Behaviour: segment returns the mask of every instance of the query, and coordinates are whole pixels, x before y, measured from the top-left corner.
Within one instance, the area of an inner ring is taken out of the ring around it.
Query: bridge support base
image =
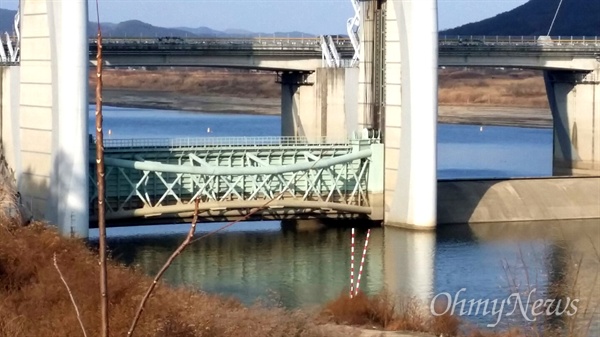
[[[385,130],[384,134],[385,152],[385,218],[383,222],[387,225],[418,229],[433,229],[436,225],[437,178],[436,145],[437,109],[437,13],[436,0],[416,1],[387,2],[386,14],[385,69]]]
[[[554,126],[553,175],[600,175],[600,68],[588,73],[568,71],[545,71],[544,75]]]
[[[358,68],[318,68],[315,73],[307,74],[296,72],[288,72],[281,74],[281,82],[282,136],[299,136],[306,137],[310,140],[325,139],[332,141],[346,139],[352,131],[356,130]]]

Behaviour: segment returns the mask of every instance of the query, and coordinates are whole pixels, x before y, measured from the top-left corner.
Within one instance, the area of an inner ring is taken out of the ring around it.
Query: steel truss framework
[[[341,213],[365,214],[371,212],[367,190],[370,152],[368,139],[362,146],[348,143],[324,144],[303,144],[282,142],[275,144],[253,146],[201,145],[186,147],[159,146],[141,147],[106,147],[106,208],[108,220],[190,212],[196,197],[202,201],[202,210],[212,214],[219,213],[225,216],[235,209],[239,215],[272,200],[266,208],[270,213]],[[90,207],[93,218],[97,210],[97,192],[95,175],[90,176]]]

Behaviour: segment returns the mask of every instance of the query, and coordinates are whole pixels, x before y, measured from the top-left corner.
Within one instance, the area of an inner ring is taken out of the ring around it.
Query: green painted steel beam
[[[206,211],[215,211],[213,210],[223,211],[241,209],[253,209],[257,208],[274,209],[284,208],[301,209],[323,209],[329,211],[358,214],[371,214],[371,207],[343,204],[331,202],[290,200],[274,200],[268,203],[263,200],[253,200],[251,201],[213,202],[204,202],[199,204],[199,214]],[[195,204],[182,204],[148,208],[143,208],[107,213],[107,219],[111,220],[141,217],[149,217],[180,213],[193,212]]]
[[[315,169],[321,169],[340,164],[351,162],[355,160],[369,158],[372,153],[370,148],[365,150],[359,151],[331,158],[320,159],[312,162],[304,162],[280,166],[241,167],[218,167],[212,166],[208,167],[204,167],[164,164],[156,162],[142,161],[136,161],[114,158],[109,157],[105,158],[105,165],[144,171],[175,173],[183,173],[201,175],[257,175],[278,174]]]

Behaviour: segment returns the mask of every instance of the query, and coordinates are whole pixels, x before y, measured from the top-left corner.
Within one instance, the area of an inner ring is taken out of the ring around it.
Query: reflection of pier
[[[338,295],[348,284],[350,253],[349,231],[340,229],[312,232],[265,231],[249,232],[229,232],[212,236],[190,245],[165,274],[166,279],[170,284],[198,286],[202,290],[233,295],[250,302],[257,298],[275,297],[287,306],[315,305]],[[133,244],[129,242],[120,247],[116,242],[115,254],[122,260],[140,265],[142,269],[149,273],[155,273],[180,242],[182,236],[173,236],[166,239],[162,237]],[[368,258],[361,283],[361,289],[375,293],[382,285],[382,252],[381,229],[375,229],[371,239]]]

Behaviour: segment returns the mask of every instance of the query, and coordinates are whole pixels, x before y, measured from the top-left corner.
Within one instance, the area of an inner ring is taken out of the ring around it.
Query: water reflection
[[[236,297],[247,303],[251,303],[259,299],[274,299],[288,307],[295,307],[320,304],[338,295],[344,287],[349,287],[350,231],[346,229],[332,229],[309,232],[283,231],[232,231],[211,236],[188,247],[167,272],[164,277],[170,284],[194,286],[205,291]],[[133,239],[121,238],[117,240],[108,240],[115,256],[125,263],[139,265],[141,269],[150,274],[156,273],[162,264],[182,240],[184,235],[159,235]],[[360,287],[372,293],[381,288],[382,280],[382,229],[374,229],[370,241],[368,260]],[[362,240],[358,240],[357,245],[362,247]]]
[[[584,221],[480,224],[442,227],[435,232],[420,232],[389,228],[376,228],[372,230],[361,288],[373,295],[385,287],[394,292],[406,296],[415,296],[427,304],[433,295],[445,292],[453,295],[463,288],[460,299],[506,299],[514,292],[525,296],[535,289],[532,301],[538,298],[551,299],[579,298],[581,302],[577,326],[583,328],[591,322],[592,331],[599,331],[600,312],[591,313],[600,303],[599,267],[600,230],[596,220]],[[300,307],[317,305],[335,297],[349,287],[350,230],[340,228],[305,232],[281,230],[275,225],[270,230],[248,231],[243,228],[211,236],[190,246],[175,262],[165,276],[166,281],[175,285],[193,286],[206,291],[237,297],[248,304],[260,299],[274,299],[288,307]],[[138,265],[149,274],[155,273],[183,238],[182,233],[170,235],[151,235],[143,237],[114,237],[108,240],[115,256],[124,262]],[[522,316],[515,314],[502,318],[499,327],[525,323]],[[549,324],[559,327],[570,327],[570,322],[555,316],[542,317]],[[492,324],[498,317],[479,315],[466,318],[478,324]],[[365,234],[364,229],[357,234],[357,261],[359,259]]]
[[[436,232],[425,232],[411,231],[389,227],[385,228],[384,239],[384,244],[385,248],[384,255],[384,269],[386,289],[393,293],[416,298],[426,304],[432,296],[434,289],[434,283]]]

